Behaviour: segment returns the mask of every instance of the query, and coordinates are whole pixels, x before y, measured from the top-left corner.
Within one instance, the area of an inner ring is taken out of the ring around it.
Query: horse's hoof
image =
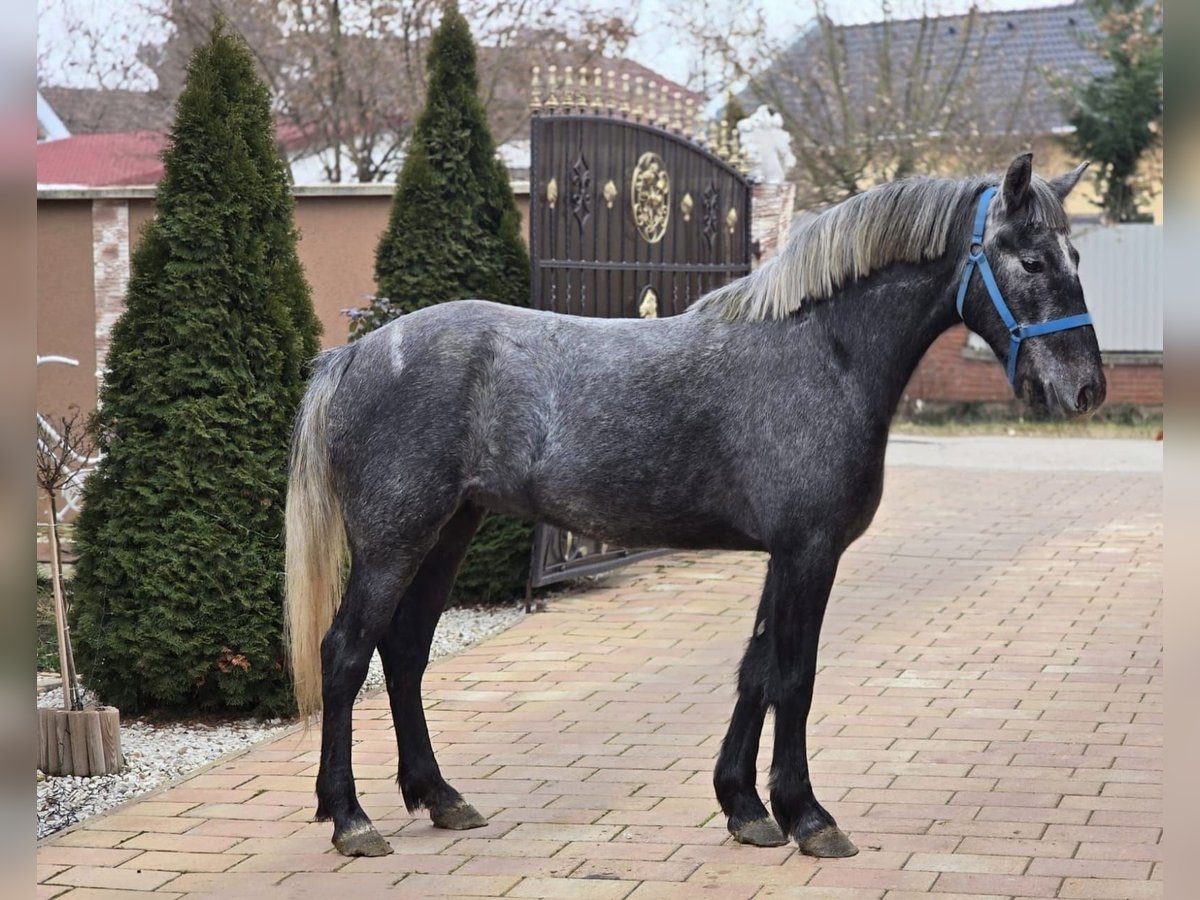
[[[389,844],[372,825],[366,824],[334,835],[333,843],[338,852],[344,856],[351,857],[375,857],[384,856],[394,853],[393,849]]]
[[[854,856],[859,852],[857,848],[843,832],[835,826],[829,825],[801,838],[796,838],[801,853],[810,856],[822,858],[842,858]]]
[[[787,844],[788,840],[774,820],[768,817],[764,817],[744,824],[733,831],[733,836],[738,843],[747,844],[762,847],[775,847]]]
[[[486,826],[488,822],[477,810],[463,799],[460,799],[449,805],[437,807],[431,810],[431,821],[435,827],[452,830],[467,830]]]

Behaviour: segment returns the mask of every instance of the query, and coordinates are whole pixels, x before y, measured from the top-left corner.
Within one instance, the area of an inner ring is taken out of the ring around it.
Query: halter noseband
[[[987,215],[991,201],[997,192],[997,187],[988,187],[980,197],[975,217],[971,244],[959,286],[956,303],[958,314],[962,319],[964,302],[973,272],[978,268],[988,294],[996,310],[1011,335],[1006,364],[1006,374],[1011,386],[1015,389],[1016,366],[1021,343],[1024,339],[1094,324],[1090,312],[1068,316],[1046,322],[1019,326],[1011,313],[1003,298],[983,250],[983,241]]]

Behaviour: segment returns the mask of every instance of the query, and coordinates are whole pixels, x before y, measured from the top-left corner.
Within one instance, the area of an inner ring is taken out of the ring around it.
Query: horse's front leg
[[[805,731],[813,693],[820,628],[836,572],[840,549],[833,541],[811,538],[795,549],[772,555],[771,571],[778,580],[767,628],[771,651],[768,694],[775,711],[775,737],[771,770],[770,796],[773,813],[784,833],[795,838],[802,853],[818,857],[843,857],[855,855],[858,849],[838,827],[832,816],[817,802],[809,776]]]

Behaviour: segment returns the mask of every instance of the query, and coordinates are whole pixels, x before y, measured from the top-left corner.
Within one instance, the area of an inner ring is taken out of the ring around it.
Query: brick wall
[[[752,207],[750,229],[751,242],[757,242],[759,253],[756,265],[766,261],[785,243],[792,220],[796,191],[795,184],[789,182],[777,184],[757,183],[752,186]]]
[[[903,401],[948,402],[1007,402],[1013,398],[1001,365],[993,358],[979,359],[963,355],[969,333],[963,325],[951,329],[936,340],[918,367],[905,390]],[[1107,384],[1107,403],[1130,403],[1146,406],[1157,406],[1163,404],[1163,368],[1160,360],[1137,364],[1125,363],[1104,365]]]

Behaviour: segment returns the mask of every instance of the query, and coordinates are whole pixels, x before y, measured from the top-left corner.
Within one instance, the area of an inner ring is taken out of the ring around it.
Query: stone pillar
[[[752,189],[752,218],[750,228],[751,243],[758,247],[758,256],[754,263],[755,268],[770,258],[786,241],[791,224],[796,193],[796,185],[789,182],[776,183],[755,183]]]
[[[129,206],[126,199],[97,199],[92,200],[94,318],[95,327],[96,377],[100,382],[105,371],[112,326],[123,310],[130,272]]]

